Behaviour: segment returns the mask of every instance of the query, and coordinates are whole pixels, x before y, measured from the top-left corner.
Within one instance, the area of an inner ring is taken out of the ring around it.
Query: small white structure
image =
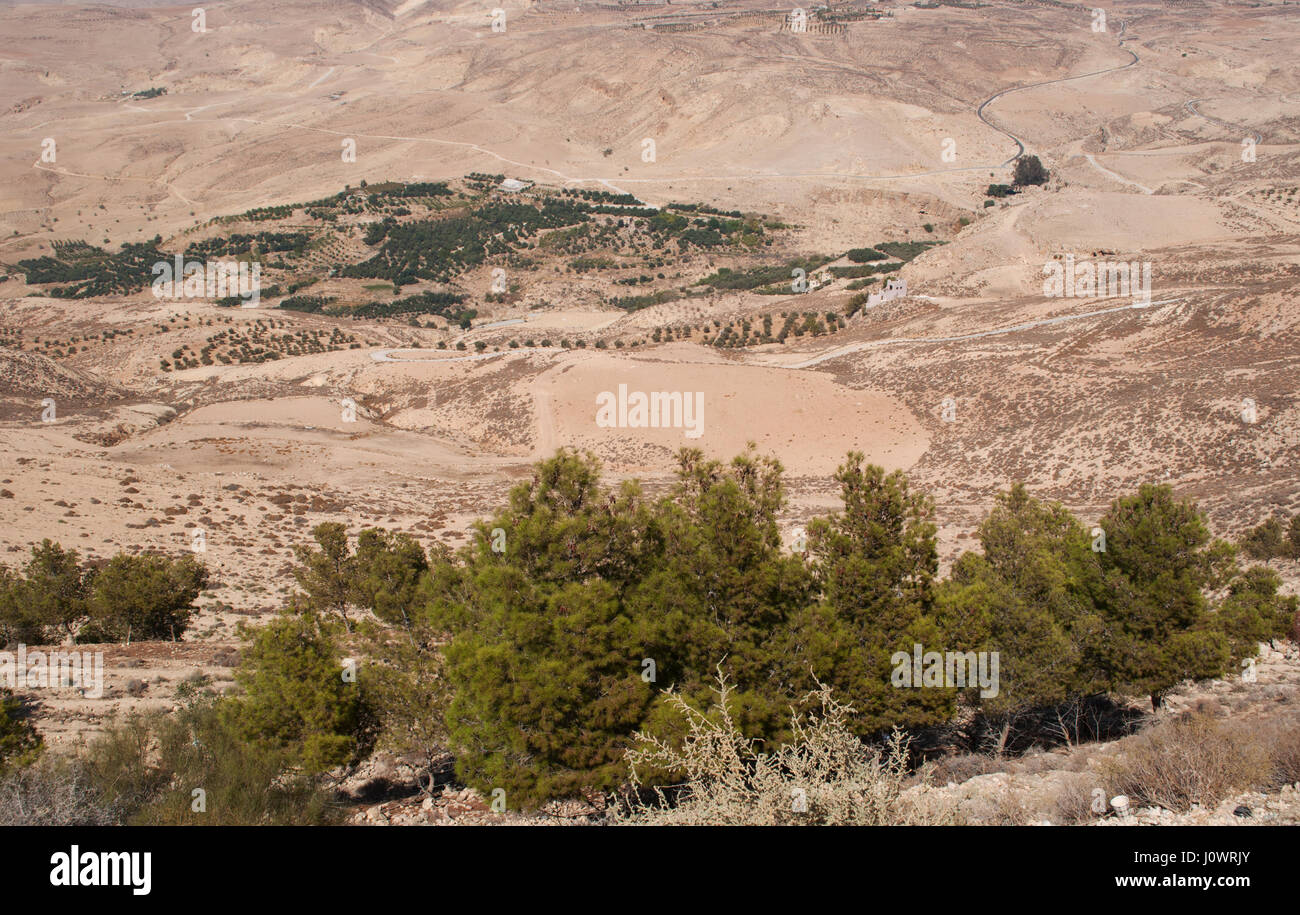
[[[866,307],[873,307],[908,295],[906,282],[902,277],[888,279],[882,293],[869,293]]]
[[[522,180],[513,178],[506,178],[499,184],[499,189],[504,191],[513,193],[522,191],[532,187],[532,182]]]

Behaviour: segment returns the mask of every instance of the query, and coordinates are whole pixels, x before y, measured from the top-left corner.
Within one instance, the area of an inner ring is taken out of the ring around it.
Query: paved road
[[[1262,135],[1241,125],[1232,124],[1204,114],[1197,109],[1197,103],[1208,100],[1202,97],[1184,102],[1184,108],[1190,113],[1233,132],[1242,133],[1248,132],[1256,145],[1262,143]]]
[[[1005,168],[1026,152],[1024,145],[1020,138],[990,121],[984,113],[987,106],[998,99],[1010,94],[1049,85],[1088,78],[1107,73],[1117,72],[1134,66],[1141,61],[1136,53],[1124,47],[1125,40],[1123,36],[1127,25],[1126,21],[1120,21],[1119,47],[1133,58],[1130,62],[1121,66],[1107,68],[1076,76],[1059,78],[1002,90],[986,99],[977,109],[976,114],[986,125],[1014,141],[1018,148],[1018,153],[999,165]]]

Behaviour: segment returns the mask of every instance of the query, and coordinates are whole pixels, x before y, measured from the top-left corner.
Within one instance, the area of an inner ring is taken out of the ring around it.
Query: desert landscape
[[[785,499],[776,518],[783,550],[842,504],[838,469],[852,451],[932,498],[937,575],[950,575],[1009,485],[1062,505],[1091,533],[1117,500],[1153,483],[1200,507],[1212,536],[1236,543],[1268,519],[1300,514],[1300,5],[1282,0],[1115,1],[1101,7],[1050,0],[841,3],[792,10],[749,0],[459,3],[446,0],[229,0],[194,6],[124,3],[0,3],[0,564],[17,570],[47,537],[94,567],[120,554],[194,556],[208,569],[183,638],[77,640],[104,652],[104,694],[56,686],[26,695],[46,754],[76,754],[135,712],[176,711],[196,692],[231,691],[253,636],[301,594],[301,549],[321,524],[400,533],[432,556],[488,542],[480,529],[556,452],[594,455],[609,488],[635,480],[649,499],[674,493],[682,447],[723,463],[751,448],[781,461]],[[906,790],[949,805],[946,822],[1247,823],[1300,823],[1296,782],[1229,786],[1215,802],[1064,814],[1063,793],[1090,795],[1099,766],[1147,733],[1132,729],[1094,741],[1029,742],[1013,757],[935,752]],[[588,798],[503,810],[445,756],[435,775],[384,745],[335,775],[347,823],[605,822]],[[1169,690],[1149,727],[1196,710],[1227,727],[1246,720],[1288,736],[1300,730],[1300,651],[1282,634],[1263,641],[1257,675],[1192,678]],[[1300,554],[1260,555],[1286,597],[1300,592]],[[213,281],[215,262],[256,266],[251,283]]]

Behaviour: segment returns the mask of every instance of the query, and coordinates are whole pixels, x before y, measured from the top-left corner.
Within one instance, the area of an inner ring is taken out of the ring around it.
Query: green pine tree
[[[356,551],[351,562],[351,590],[353,602],[372,611],[381,620],[408,628],[412,625],[419,601],[419,582],[428,568],[427,558],[421,546],[411,535],[367,528],[359,533]]]
[[[26,705],[8,689],[0,689],[0,776],[12,768],[22,767],[33,761],[43,748],[43,742],[30,722]]]
[[[264,741],[270,747],[288,749],[307,772],[321,772],[356,758],[365,718],[357,677],[350,678],[328,625],[315,611],[285,613],[258,631],[235,677],[243,693],[221,707],[227,723],[248,740]]]
[[[311,532],[319,549],[313,549],[309,546],[296,545],[293,550],[300,565],[293,570],[293,576],[304,592],[295,599],[300,607],[327,616],[337,616],[349,633],[354,625],[348,613],[354,602],[355,562],[348,541],[347,529],[342,523],[327,522],[316,525]]]
[[[95,574],[89,605],[91,617],[100,637],[120,639],[128,643],[133,639],[179,639],[188,627],[196,599],[208,583],[208,572],[203,564],[190,555],[174,559],[156,554],[133,555],[117,554]]]
[[[948,688],[912,688],[893,685],[894,653],[905,651],[910,658],[917,643],[926,651],[945,651],[947,639],[937,623],[934,602],[938,562],[932,504],[926,495],[911,490],[905,473],[863,464],[863,454],[853,452],[835,474],[841,486],[844,511],[810,523],[808,545],[823,598],[803,612],[794,629],[793,658],[834,691],[838,700],[855,708],[854,729],[863,738],[893,727],[911,728],[939,723],[952,716],[956,694]]]
[[[1046,184],[1050,176],[1037,156],[1028,155],[1019,157],[1016,161],[1013,183],[1015,186],[1038,185]]]
[[[1203,516],[1192,501],[1175,499],[1171,486],[1144,484],[1135,495],[1115,500],[1100,524],[1106,535],[1106,550],[1099,555],[1104,581],[1100,604],[1104,623],[1096,649],[1098,662],[1115,690],[1150,694],[1153,707],[1160,707],[1165,692],[1183,680],[1224,676],[1242,656],[1256,653],[1253,636],[1279,627],[1281,612],[1272,597],[1276,581],[1252,572],[1243,576],[1236,562],[1234,548],[1222,541],[1212,541]],[[1235,589],[1221,606],[1226,612],[1220,617],[1209,594],[1230,586]]]
[[[20,577],[6,571],[7,579],[0,575],[0,624],[4,630],[7,642],[41,643],[47,640],[47,631],[70,642],[87,618],[93,573],[80,564],[78,552],[65,549],[46,538],[39,546],[34,546]]]
[[[976,705],[983,725],[995,736],[997,750],[1002,751],[1018,719],[1030,710],[1057,705],[1101,690],[1102,678],[1088,663],[1089,650],[1101,626],[1094,600],[1101,574],[1086,530],[1063,505],[1035,500],[1020,483],[1000,495],[977,531],[982,551],[963,553],[939,591],[940,615],[951,642],[960,649],[999,653],[999,680],[997,696],[981,696],[973,688],[964,694]]]
[[[706,459],[697,449],[683,449],[679,457],[678,482],[671,494],[655,506],[663,548],[652,572],[638,585],[633,600],[635,618],[643,620],[650,637],[645,656],[655,661],[657,684],[675,687],[682,695],[705,704],[720,674],[732,685],[733,711],[741,731],[756,739],[779,740],[788,733],[790,702],[799,686],[805,693],[814,685],[808,671],[791,667],[786,652],[790,622],[812,599],[813,579],[803,559],[782,550],[777,516],[785,501],[780,462],[753,454],[752,448],[728,464]],[[676,719],[663,704],[656,712],[651,730],[667,729]]]
[[[509,807],[529,806],[548,799],[613,788],[626,776],[624,753],[653,699],[653,689],[641,678],[644,636],[625,608],[625,595],[656,551],[649,513],[635,484],[627,483],[617,493],[601,490],[596,459],[564,451],[536,466],[532,480],[513,488],[506,509],[477,526],[474,540],[452,561],[436,561],[427,582],[430,623],[453,634],[446,652],[447,672],[454,694],[447,717],[450,742],[457,754],[457,772],[464,781],[489,795],[500,788]]]

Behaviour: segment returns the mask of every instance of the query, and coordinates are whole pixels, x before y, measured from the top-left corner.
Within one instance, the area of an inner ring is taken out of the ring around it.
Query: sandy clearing
[[[1091,165],[1100,172],[1110,178],[1124,185],[1136,188],[1145,194],[1150,195],[1154,193],[1154,190],[1138,183],[1125,178],[1111,170],[1101,165],[1096,159],[1093,154],[1085,154],[1086,158]]]
[[[671,365],[626,357],[594,356],[547,374],[538,407],[552,406],[556,443],[591,450],[610,464],[627,471],[661,471],[672,467],[674,453],[681,447],[698,447],[711,457],[729,459],[754,441],[761,453],[775,454],[786,466],[808,474],[831,474],[850,450],[862,451],[872,461],[892,469],[911,467],[925,451],[929,439],[915,417],[896,399],[873,391],[850,389],[819,373],[795,374],[775,368],[732,364]],[[616,395],[621,384],[630,392],[679,392],[703,395],[701,436],[688,438],[684,424],[676,428],[601,428],[596,425],[597,398],[603,391]]]

